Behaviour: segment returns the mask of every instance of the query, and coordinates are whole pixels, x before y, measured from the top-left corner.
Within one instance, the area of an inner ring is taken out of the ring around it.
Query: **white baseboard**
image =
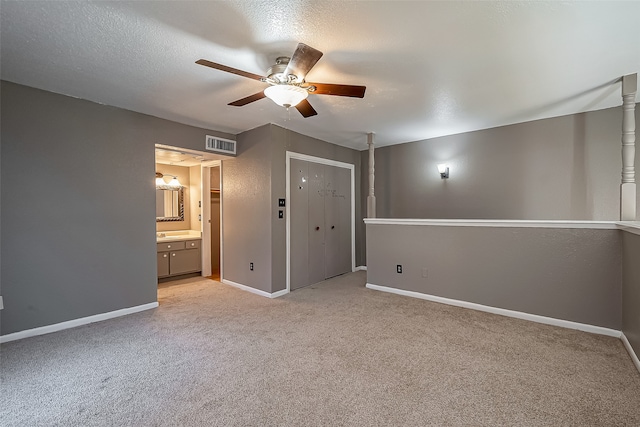
[[[365,271],[367,270],[367,266],[357,266],[354,271],[361,271],[361,270]]]
[[[411,291],[388,287],[367,283],[366,287],[370,289],[402,295],[426,300],[439,303],[491,313],[535,322],[572,329],[603,335],[621,338],[621,331],[602,327],[575,322],[516,311],[488,306],[459,300],[452,299]]]
[[[158,302],[155,302],[141,305],[113,311],[90,316],[54,324],[21,331],[0,336],[0,343],[4,343],[30,337],[47,334],[88,324],[106,320],[158,307]]]
[[[639,372],[640,372],[640,361],[633,348],[628,340],[624,334],[623,332],[621,335],[621,339],[633,362]]]
[[[221,282],[228,285],[232,286],[245,291],[269,298],[277,298],[290,292],[286,289],[273,293],[269,293],[249,286],[234,282],[226,279],[222,279]]]
[[[290,292],[286,289],[285,289],[278,291],[274,293],[269,294],[269,298],[276,298],[284,295],[289,293]]]

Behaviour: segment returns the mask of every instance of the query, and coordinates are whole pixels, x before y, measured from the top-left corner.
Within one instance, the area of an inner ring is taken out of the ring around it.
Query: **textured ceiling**
[[[326,1],[160,2],[47,2],[1,1],[1,79],[194,125],[236,134],[270,122],[330,142],[359,149],[366,149],[366,132],[376,132],[376,145],[388,145],[549,117],[621,105],[619,76],[640,71],[640,2],[330,2]],[[368,86],[364,99],[312,95],[309,99],[319,115],[306,119],[265,99],[243,107],[231,107],[227,103],[262,90],[262,83],[194,64],[200,57],[262,75],[277,56],[290,56],[300,41],[323,51],[324,55],[306,78],[310,81]]]

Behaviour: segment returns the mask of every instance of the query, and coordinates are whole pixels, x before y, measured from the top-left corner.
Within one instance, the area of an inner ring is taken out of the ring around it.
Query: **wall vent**
[[[205,149],[209,151],[219,152],[226,154],[236,154],[236,141],[215,137],[207,135],[206,140]]]

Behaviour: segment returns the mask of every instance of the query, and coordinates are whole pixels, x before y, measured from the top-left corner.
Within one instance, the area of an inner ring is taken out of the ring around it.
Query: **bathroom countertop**
[[[190,240],[201,239],[201,234],[199,231],[189,230],[184,231],[169,231],[160,233],[156,233],[156,239],[157,243],[169,242],[174,241],[183,241]]]

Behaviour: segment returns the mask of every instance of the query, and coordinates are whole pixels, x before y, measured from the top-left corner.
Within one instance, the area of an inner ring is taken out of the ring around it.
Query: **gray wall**
[[[550,317],[620,330],[622,317],[621,310],[622,254],[621,236],[618,230],[521,228],[371,225],[367,226],[367,279],[369,283]],[[396,264],[403,265],[403,274],[396,273]],[[422,277],[422,268],[427,268],[427,278]]]
[[[622,330],[636,353],[640,358],[640,236],[627,232],[622,232],[623,258],[623,273],[622,296]]]
[[[379,218],[424,218],[613,220],[619,219],[619,191],[621,171],[621,107],[524,123],[380,148],[375,151],[377,212]],[[367,174],[368,151],[361,152],[363,195],[367,194]],[[444,162],[451,164],[450,178],[442,181],[435,166]],[[636,119],[640,124],[640,108],[636,108]]]
[[[278,218],[278,199],[286,197],[286,151],[290,151],[355,164],[356,200],[360,198],[360,155],[358,151],[335,145],[269,124],[237,135],[238,157],[223,161],[223,172],[224,270],[224,278],[241,284],[272,293],[286,288],[286,220]],[[356,207],[356,242],[365,233],[358,201]],[[356,244],[356,266],[364,263],[364,248]],[[249,270],[249,262],[254,262],[254,271]]]
[[[271,293],[272,260],[271,255],[271,179],[271,125],[266,125],[237,135],[237,157],[223,161],[222,168],[223,242],[224,246],[223,267],[223,278],[238,283]],[[249,265],[254,262],[254,270],[250,272]]]
[[[232,135],[188,126],[129,111],[51,93],[3,81],[1,85],[1,169],[2,287],[5,309],[1,311],[1,335],[156,301],[154,143],[202,150],[206,133],[234,139]]]
[[[361,197],[360,168],[360,155],[358,151],[336,145],[291,131],[272,124],[273,149],[272,162],[272,216],[273,244],[272,248],[273,264],[273,292],[286,288],[286,221],[278,218],[277,198],[285,198],[286,186],[286,151],[290,151],[338,161],[354,165],[355,187],[355,201],[356,266],[364,265],[364,248],[360,243],[365,232],[360,202]]]

